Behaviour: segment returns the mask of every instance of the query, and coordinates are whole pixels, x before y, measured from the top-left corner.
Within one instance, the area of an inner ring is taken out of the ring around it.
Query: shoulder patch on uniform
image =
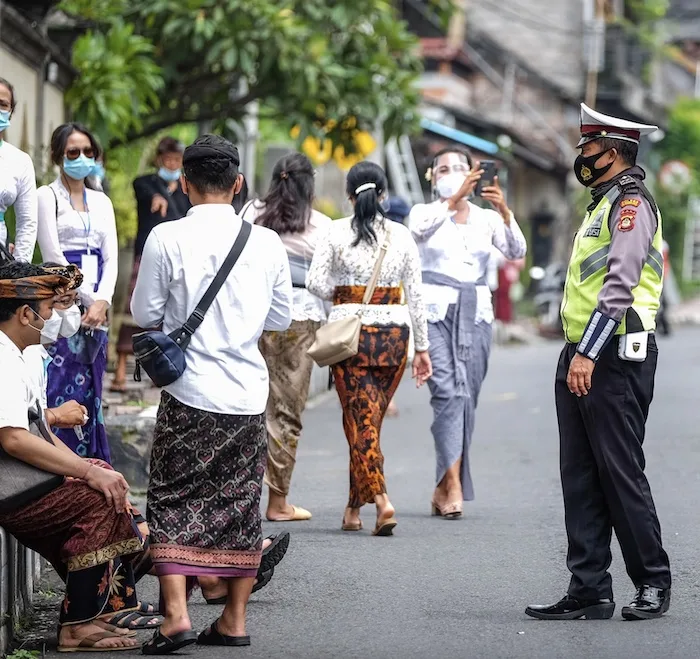
[[[635,223],[635,215],[630,214],[621,216],[618,225],[618,230],[622,232],[628,232],[634,229]]]
[[[641,203],[641,199],[631,198],[627,198],[629,199],[625,199],[620,202],[620,206],[623,208],[631,206],[634,207],[639,207]]]

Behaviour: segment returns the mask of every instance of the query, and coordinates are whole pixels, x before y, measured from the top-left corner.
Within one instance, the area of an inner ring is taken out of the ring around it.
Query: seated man
[[[138,606],[135,590],[134,563],[143,554],[144,542],[130,509],[127,497],[128,486],[123,476],[101,461],[81,459],[47,431],[52,443],[29,433],[29,416],[34,411],[39,424],[44,425],[40,402],[32,385],[22,353],[28,346],[55,339],[61,319],[54,309],[55,297],[64,295],[71,280],[32,264],[16,262],[0,267],[0,435],[0,474],[8,467],[8,457],[63,477],[63,481],[49,493],[18,507],[6,499],[0,502],[0,524],[23,544],[39,553],[50,562],[66,582],[66,596],[60,611],[59,650],[92,649],[126,650],[138,647],[135,641],[103,620],[120,611],[136,610]]]

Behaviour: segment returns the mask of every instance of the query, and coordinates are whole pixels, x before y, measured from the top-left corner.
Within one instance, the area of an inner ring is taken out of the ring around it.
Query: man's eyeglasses
[[[65,155],[68,160],[75,160],[80,157],[81,153],[87,158],[92,158],[96,155],[92,146],[89,146],[82,149],[75,147],[66,150]]]

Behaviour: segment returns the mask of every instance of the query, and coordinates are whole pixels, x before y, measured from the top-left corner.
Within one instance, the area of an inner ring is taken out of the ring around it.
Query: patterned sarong
[[[189,576],[254,577],[260,564],[262,547],[260,500],[265,465],[266,439],[265,415],[227,415],[203,411],[181,403],[167,392],[163,391],[154,434],[148,495],[148,520],[151,532],[151,553],[158,575],[177,574]]]

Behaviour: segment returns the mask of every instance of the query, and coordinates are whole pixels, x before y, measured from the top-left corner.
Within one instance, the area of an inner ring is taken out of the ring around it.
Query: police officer
[[[645,472],[643,445],[647,415],[652,398],[658,353],[654,336],[655,321],[662,290],[663,269],[661,217],[653,197],[643,184],[645,172],[635,165],[640,137],[656,130],[655,126],[643,125],[600,114],[581,104],[581,154],[576,158],[575,173],[580,183],[591,188],[592,202],[576,236],[569,266],[561,312],[567,342],[558,363],[555,391],[560,440],[560,463],[568,544],[567,565],[572,575],[567,595],[554,605],[530,605],[525,612],[531,617],[554,620],[611,618],[615,608],[609,567],[612,559],[610,546],[613,528],[619,541],[628,574],[637,591],[632,603],[621,610],[624,619],[658,618],[670,609],[671,579],[669,560],[663,548],[659,522]]]

